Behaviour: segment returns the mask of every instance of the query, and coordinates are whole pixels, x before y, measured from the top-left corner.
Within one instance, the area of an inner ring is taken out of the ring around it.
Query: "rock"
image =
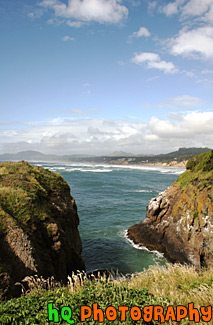
[[[137,244],[141,244],[152,250],[157,250],[164,253],[165,257],[172,262],[177,262],[190,264],[199,268],[203,266],[213,266],[213,190],[212,186],[213,178],[213,151],[198,156],[189,160],[187,164],[187,171],[179,176],[176,182],[163,192],[148,202],[146,219],[142,223],[134,225],[128,229],[128,237]]]
[[[67,276],[76,271],[85,269],[84,261],[81,256],[82,245],[78,229],[79,219],[77,213],[77,208],[74,200],[70,194],[70,189],[68,185],[60,175],[49,171],[40,167],[31,165],[23,161],[16,163],[8,162],[0,164],[0,289],[0,298],[2,299],[20,295],[21,291],[21,287],[14,284],[22,281],[24,277],[36,274],[45,278],[53,276],[56,280],[66,284]]]

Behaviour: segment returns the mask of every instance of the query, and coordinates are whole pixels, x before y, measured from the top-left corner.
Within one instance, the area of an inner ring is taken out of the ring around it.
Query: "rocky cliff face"
[[[212,186],[213,180],[213,151],[200,155],[188,161],[187,166],[187,171],[180,176],[175,183],[148,203],[146,219],[140,224],[136,224],[128,229],[128,237],[136,243],[141,244],[152,250],[157,250],[164,253],[170,261],[191,264],[197,267],[206,266],[213,266],[213,190]]]
[[[81,270],[85,268],[81,253],[82,248],[81,241],[78,230],[79,219],[77,213],[77,208],[74,200],[70,194],[70,188],[60,175],[36,166],[32,166],[26,162],[15,163],[9,162],[0,164],[0,298],[16,296],[20,294],[20,286],[15,286],[15,282],[20,282],[25,276],[37,274],[46,278],[52,276],[59,281],[66,282],[67,275],[71,275],[72,271]]]

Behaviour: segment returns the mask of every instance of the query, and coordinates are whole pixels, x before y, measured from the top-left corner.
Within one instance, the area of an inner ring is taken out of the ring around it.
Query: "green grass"
[[[187,171],[181,174],[176,181],[176,183],[180,185],[182,189],[186,188],[190,185],[196,186],[199,191],[204,190],[202,189],[207,188],[209,190],[213,189],[212,188],[213,174],[213,150],[212,150],[208,152],[192,158],[188,161],[186,167]]]
[[[52,222],[56,214],[57,216],[57,209],[52,204],[50,199],[51,194],[57,193],[58,194],[69,192],[69,186],[59,174],[51,172],[49,170],[41,168],[37,166],[33,166],[26,162],[22,161],[17,163],[9,162],[1,163],[0,168],[0,235],[4,235],[8,227],[8,223],[14,221],[25,230],[30,230],[33,224],[38,225],[43,221],[47,221]]]
[[[204,268],[197,271],[195,267],[187,265],[184,266],[179,264],[168,264],[164,267],[150,266],[148,270],[138,274],[137,276],[132,278],[132,280],[128,283],[128,287],[133,288],[138,288],[142,287],[147,289],[149,293],[154,295],[156,297],[160,296],[160,297],[168,299],[171,303],[175,305],[179,304],[186,305],[191,302],[194,302],[195,306],[198,308],[202,306],[207,306],[213,303],[213,268],[206,269]]]
[[[77,292],[71,293],[69,287],[65,288],[58,288],[54,290],[35,292],[17,299],[11,299],[10,301],[1,303],[0,308],[0,324],[51,324],[55,324],[52,322],[48,322],[48,317],[47,304],[52,303],[54,308],[56,308],[60,311],[62,307],[69,306],[72,311],[72,318],[75,322],[75,324],[81,324],[80,314],[81,316],[80,306],[89,306],[92,308],[93,303],[98,303],[98,308],[101,308],[104,312],[107,306],[113,306],[118,310],[118,306],[126,306],[130,307],[135,306],[142,308],[147,305],[157,304],[156,305],[162,304],[162,301],[153,297],[146,289],[130,289],[120,284],[116,284],[112,282],[108,283],[104,280],[101,280],[97,282],[86,281],[83,286],[77,288]],[[105,319],[103,324],[120,324],[120,316],[118,311],[118,319],[112,322]],[[128,312],[125,324],[136,324],[130,317]],[[84,323],[91,324],[99,324],[90,318]],[[59,316],[59,324],[67,324]],[[138,324],[143,324],[141,320]],[[154,322],[149,324],[155,324]]]
[[[48,322],[48,312],[47,307],[48,303],[53,303],[53,308],[57,308],[59,312],[63,306],[69,306],[72,311],[72,320],[77,324],[82,324],[80,317],[81,314],[80,307],[84,305],[92,308],[93,303],[97,303],[99,308],[105,311],[108,306],[113,306],[118,310],[118,306],[126,306],[130,307],[137,306],[142,309],[146,306],[152,305],[157,306],[162,306],[165,310],[170,305],[175,309],[177,305],[182,305],[187,307],[189,303],[193,302],[195,307],[199,309],[202,306],[208,306],[213,304],[213,269],[202,269],[198,272],[194,267],[169,264],[165,267],[151,266],[148,270],[131,276],[131,278],[126,278],[110,281],[110,282],[103,278],[92,282],[87,279],[80,283],[78,276],[74,277],[74,284],[70,281],[67,287],[61,287],[53,289],[49,285],[49,290],[41,290],[44,280],[40,279],[34,280],[30,276],[27,283],[31,283],[31,292],[22,297],[4,302],[0,303],[0,324],[55,324],[52,322]],[[125,322],[120,322],[120,311],[115,321],[109,321],[105,318],[103,324],[145,324],[142,319],[135,323],[130,317],[130,312],[126,313],[127,317]],[[88,324],[100,324],[96,322],[90,318],[83,323]],[[178,323],[179,324],[194,324],[186,319]],[[60,316],[58,324],[67,324]],[[210,322],[204,322],[200,321],[199,324],[213,324]],[[177,324],[175,321],[170,321],[169,324]],[[154,321],[149,324],[160,324]]]

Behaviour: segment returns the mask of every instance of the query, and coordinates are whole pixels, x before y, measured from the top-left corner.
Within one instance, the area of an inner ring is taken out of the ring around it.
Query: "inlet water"
[[[78,213],[80,220],[79,230],[83,246],[83,250],[82,255],[85,261],[87,271],[104,268],[116,270],[124,274],[138,272],[142,271],[151,265],[155,264],[164,265],[167,261],[162,255],[157,252],[150,252],[144,248],[132,244],[126,237],[126,231],[130,226],[143,221],[146,215],[146,207],[149,200],[165,189],[174,182],[183,169],[177,168],[146,167],[138,166],[119,166],[101,165],[41,163],[39,165],[61,174],[71,187],[71,193],[75,200],[78,208]]]

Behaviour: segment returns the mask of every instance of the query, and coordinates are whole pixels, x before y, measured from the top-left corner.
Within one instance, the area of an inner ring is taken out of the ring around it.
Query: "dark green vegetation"
[[[168,163],[174,160],[178,162],[187,160],[196,155],[207,152],[211,149],[209,148],[179,148],[179,150],[167,154],[151,155],[135,155],[123,152],[119,152],[104,156],[80,155],[66,155],[62,156],[52,155],[48,155],[35,151],[25,151],[13,154],[6,154],[0,155],[0,161],[16,160],[39,161],[59,161],[64,162],[62,161],[75,162],[81,162],[110,163],[112,160],[114,164],[118,159],[118,162],[123,162],[128,161],[129,164],[151,163],[164,162]]]
[[[71,307],[72,311],[72,318],[75,322],[75,324],[81,324],[80,315],[81,315],[80,308],[83,305],[92,307],[93,303],[98,303],[98,307],[104,311],[109,306],[113,306],[118,310],[119,306],[128,306],[129,308],[136,306],[142,308],[146,306],[155,304],[156,305],[162,304],[159,299],[154,298],[154,296],[148,293],[148,290],[144,289],[130,289],[121,285],[114,285],[114,282],[106,283],[104,279],[97,282],[92,282],[86,281],[83,286],[79,288],[78,292],[71,294],[68,288],[61,288],[50,291],[43,291],[32,293],[17,299],[11,299],[10,301],[1,303],[0,308],[0,324],[51,324],[55,324],[52,322],[48,323],[48,317],[47,304],[52,302],[53,308],[57,308],[60,311],[62,307],[67,306]],[[112,322],[105,319],[103,324],[120,324],[120,312],[118,312],[118,319]],[[127,313],[125,324],[135,324],[135,322],[131,320],[130,313]],[[98,322],[93,321],[92,317],[85,322],[85,324],[97,324]],[[59,324],[68,324],[63,321],[59,315]],[[154,322],[148,324],[155,324]]]
[[[22,161],[17,163],[10,162],[0,163],[0,181],[1,185],[0,190],[0,236],[9,230],[8,225],[15,220],[22,229],[29,231],[35,226],[39,226],[40,223],[51,222],[54,215],[53,211],[54,211],[52,203],[48,199],[50,195],[60,188],[62,190],[69,191],[69,187],[68,185],[59,174],[51,172],[36,166],[32,166],[26,162]]]
[[[104,312],[108,306],[115,306],[118,318],[114,321],[109,321],[105,318],[103,324],[159,324],[158,321],[150,323],[143,323],[142,320],[135,322],[131,320],[129,312],[125,313],[127,317],[125,322],[120,322],[120,313],[117,308],[120,306],[128,306],[130,310],[134,305],[142,309],[146,306],[155,305],[164,307],[164,315],[168,305],[171,305],[175,311],[177,305],[186,306],[193,301],[195,308],[200,309],[201,306],[207,306],[212,305],[213,283],[213,276],[212,269],[202,269],[198,272],[194,267],[168,264],[166,267],[152,266],[147,270],[131,277],[131,278],[107,282],[105,278],[102,278],[93,282],[86,280],[80,284],[79,278],[74,280],[75,286],[70,282],[68,286],[45,291],[37,287],[28,294],[19,298],[0,303],[0,324],[4,325],[9,324],[19,325],[32,324],[56,324],[52,322],[48,323],[48,304],[52,304],[52,307],[57,309],[59,313],[59,324],[69,324],[60,318],[60,310],[65,306],[70,307],[72,311],[71,319],[77,324],[99,324],[99,322],[92,320],[92,317],[82,322],[80,318],[81,312],[80,306],[89,306],[92,310],[92,305],[96,303]],[[170,320],[169,324],[194,324],[186,319],[178,323]],[[199,324],[212,324],[212,322],[204,322],[200,321]]]
[[[180,175],[177,180],[177,184],[180,184],[181,188],[185,188],[186,187],[190,184],[196,186],[200,192],[203,188],[207,188],[209,190],[213,189],[212,188],[213,176],[213,150],[210,151],[194,157],[190,159],[187,163],[186,167],[187,171]]]
[[[207,172],[213,170],[213,150],[211,150],[211,151],[205,154],[202,154],[198,156],[196,156],[189,160],[186,166],[187,170],[190,170],[196,172],[200,171],[205,172]]]

